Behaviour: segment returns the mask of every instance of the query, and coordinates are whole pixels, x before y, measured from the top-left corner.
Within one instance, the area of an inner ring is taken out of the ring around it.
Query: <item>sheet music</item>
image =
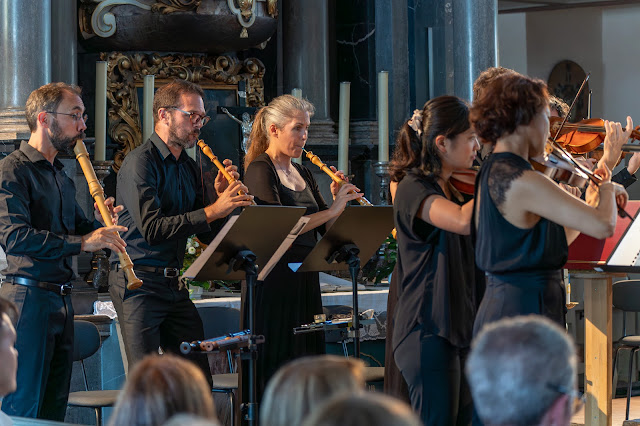
[[[226,222],[209,245],[184,273],[183,276],[192,280],[198,272],[202,269],[209,258],[211,253],[217,248],[238,219],[240,215],[233,215],[235,216],[230,216]],[[205,256],[202,254],[208,254]]]
[[[626,232],[608,261],[606,265],[621,266],[640,266],[640,220],[634,220]]]
[[[290,247],[309,221],[309,217],[302,216],[298,221],[267,263],[261,270],[257,279],[262,282],[265,279],[276,264]]]

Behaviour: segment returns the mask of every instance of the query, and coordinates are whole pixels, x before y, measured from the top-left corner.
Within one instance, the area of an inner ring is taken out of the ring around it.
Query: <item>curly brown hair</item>
[[[499,76],[507,74],[518,74],[517,72],[511,69],[499,66],[488,68],[480,73],[476,79],[473,84],[473,100],[477,99],[480,95],[488,86],[492,80]]]
[[[549,95],[546,83],[539,79],[535,79],[518,74],[507,73],[493,79],[486,88],[474,102],[470,111],[470,120],[478,136],[488,142],[495,143],[499,138],[513,133],[519,125],[528,125],[532,120],[544,107],[549,105]]]

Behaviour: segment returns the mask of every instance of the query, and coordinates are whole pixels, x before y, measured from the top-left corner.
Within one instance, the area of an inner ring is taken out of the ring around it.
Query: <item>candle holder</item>
[[[380,178],[380,186],[379,195],[380,205],[391,205],[391,200],[389,186],[390,188],[389,163],[387,160],[382,162],[377,162],[373,164],[375,174]]]
[[[110,268],[110,263],[105,251],[103,250],[94,251],[91,261],[90,260],[91,269],[84,277],[85,281],[100,291],[108,289],[108,280]],[[101,186],[105,187],[103,180],[110,174],[113,161],[92,161],[92,165]]]

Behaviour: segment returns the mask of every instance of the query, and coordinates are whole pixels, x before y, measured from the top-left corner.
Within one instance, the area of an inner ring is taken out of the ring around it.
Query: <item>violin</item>
[[[568,154],[556,149],[551,141],[547,141],[545,148],[545,153],[540,157],[529,159],[534,169],[544,174],[556,182],[566,184],[584,190],[589,182],[589,178],[588,173],[576,166],[577,162],[576,157],[568,158]],[[578,157],[579,160],[585,157]]]
[[[563,118],[553,116],[549,118],[550,124],[550,132],[553,137],[560,131],[556,141],[562,145],[566,150],[573,154],[584,154],[594,150],[603,143],[606,136],[606,131],[604,125],[604,120],[599,118],[587,119],[582,120],[576,123],[566,123],[562,127]],[[634,129],[630,135],[631,139],[640,140],[640,131]]]
[[[473,168],[467,169],[454,170],[450,177],[449,181],[453,187],[457,189],[461,194],[469,195],[473,196],[475,188],[475,180],[478,172],[478,168],[477,167]]]

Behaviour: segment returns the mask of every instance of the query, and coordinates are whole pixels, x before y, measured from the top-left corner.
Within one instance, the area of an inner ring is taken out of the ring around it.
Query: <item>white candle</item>
[[[350,82],[340,82],[339,109],[339,118],[338,141],[338,169],[348,175],[348,162],[349,156],[348,152],[349,148],[349,124],[350,102]]]
[[[302,99],[302,89],[298,88],[293,88],[291,94],[293,96],[297,98],[298,99]],[[292,161],[299,164],[302,164],[302,156],[301,156],[297,158],[292,158]]]
[[[380,71],[378,74],[378,150],[378,162],[388,162],[389,158],[389,134],[388,130],[389,126],[388,99],[388,71]]]
[[[154,130],[153,103],[155,78],[154,75],[147,75],[144,77],[143,96],[143,142],[147,140],[152,134]]]
[[[107,108],[107,62],[103,61],[98,61],[96,64],[96,79],[95,102],[95,135],[94,158],[95,161],[105,161],[106,157],[106,130]]]

